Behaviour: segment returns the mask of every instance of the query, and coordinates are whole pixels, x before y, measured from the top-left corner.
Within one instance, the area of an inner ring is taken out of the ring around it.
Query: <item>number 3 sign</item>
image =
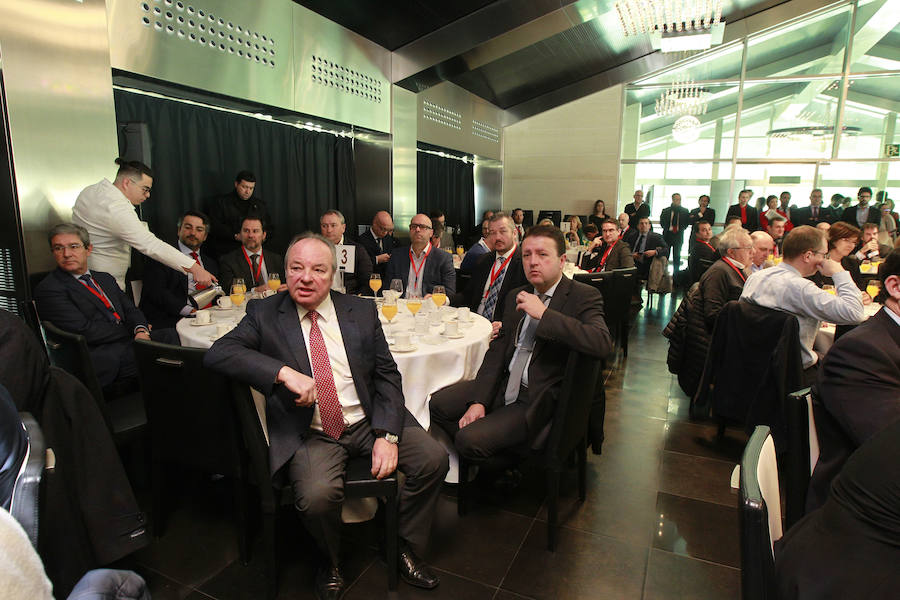
[[[352,245],[336,245],[336,250],[339,270],[352,275],[355,271],[355,257],[356,247]]]

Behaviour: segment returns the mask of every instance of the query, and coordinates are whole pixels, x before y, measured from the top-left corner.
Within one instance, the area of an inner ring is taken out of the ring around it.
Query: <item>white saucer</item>
[[[219,305],[215,305],[210,307],[210,310],[223,311],[227,311],[232,310],[235,308],[234,306],[226,308],[218,306]]]
[[[418,349],[418,345],[412,344],[402,348],[395,345],[390,345],[389,347],[392,352],[405,353],[416,351]]]
[[[460,339],[466,336],[464,333],[459,333],[456,335],[449,335],[445,333],[444,336],[445,337],[449,339]]]
[[[210,322],[206,323],[199,323],[195,320],[197,319],[192,319],[189,324],[192,326],[197,327],[202,327],[206,326],[213,325],[216,323],[211,320]]]

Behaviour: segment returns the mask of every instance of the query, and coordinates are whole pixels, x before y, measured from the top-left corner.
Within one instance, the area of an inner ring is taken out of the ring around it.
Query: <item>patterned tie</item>
[[[311,325],[309,335],[310,353],[317,394],[317,400],[323,432],[334,439],[339,439],[345,428],[344,418],[338,397],[334,380],[333,373],[323,336],[317,322],[320,315],[315,311],[311,311],[307,313]]]
[[[508,264],[501,269],[493,283],[490,286],[487,297],[485,300],[483,309],[481,315],[490,321],[492,320],[499,294],[500,289],[502,286],[502,281],[505,276],[505,272],[508,266]],[[504,259],[499,254],[497,258],[497,263],[501,263]]]
[[[518,339],[515,352],[510,364],[509,371],[509,377],[505,393],[505,404],[508,405],[516,401],[522,384],[522,379],[526,365],[533,351],[535,332],[539,324],[539,320],[535,319],[530,319],[527,327],[523,328]],[[547,295],[543,294],[538,294],[539,299],[546,304]]]
[[[645,235],[641,234],[637,243],[636,248],[636,252],[639,253],[643,253],[645,250]]]
[[[383,243],[383,239],[381,238],[377,238],[376,240],[378,245],[379,251],[379,253],[383,253],[384,252]]]
[[[262,284],[261,280],[261,269],[258,268],[259,254],[251,254],[251,275],[254,281],[253,286],[256,287]]]

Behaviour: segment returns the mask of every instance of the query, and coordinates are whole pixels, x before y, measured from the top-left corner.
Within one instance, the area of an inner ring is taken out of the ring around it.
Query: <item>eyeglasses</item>
[[[430,230],[434,228],[431,226],[420,224],[411,224],[410,227],[411,230]]]
[[[143,185],[139,185],[140,182],[133,179],[130,179],[133,183],[137,185],[141,189],[143,193],[148,195],[151,193],[152,189],[151,187]]]
[[[820,255],[824,257],[828,256],[828,252],[822,252],[811,250],[811,252],[815,255]]]
[[[51,246],[52,253],[61,253],[68,249],[72,251],[76,251],[85,247],[83,243],[74,243],[66,245],[59,245],[59,244]]]

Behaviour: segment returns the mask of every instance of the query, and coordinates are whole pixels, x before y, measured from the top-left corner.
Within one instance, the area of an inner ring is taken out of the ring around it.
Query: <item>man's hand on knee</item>
[[[371,472],[373,476],[380,480],[388,476],[395,471],[398,463],[398,446],[389,442],[383,438],[379,438],[375,440],[372,451],[372,465]]]
[[[459,422],[459,428],[461,429],[485,416],[485,408],[483,404],[477,403],[473,403],[468,409]]]

